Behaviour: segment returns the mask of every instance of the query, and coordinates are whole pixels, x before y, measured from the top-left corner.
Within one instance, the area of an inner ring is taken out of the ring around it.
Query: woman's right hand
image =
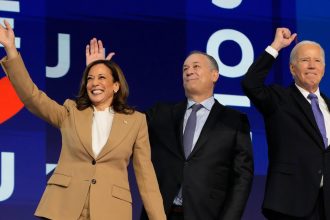
[[[11,27],[8,21],[6,20],[4,20],[4,22],[5,26],[4,27],[1,23],[0,26],[0,44],[2,44],[7,54],[7,59],[10,59],[16,57],[18,53],[15,44],[15,37],[14,32]]]
[[[111,60],[111,58],[116,54],[113,52],[109,53],[107,57],[105,59],[105,51],[101,40],[96,40],[98,39],[94,38],[89,42],[91,43],[86,46],[86,65],[88,65],[93,62],[97,60],[102,60],[106,59],[107,60]]]

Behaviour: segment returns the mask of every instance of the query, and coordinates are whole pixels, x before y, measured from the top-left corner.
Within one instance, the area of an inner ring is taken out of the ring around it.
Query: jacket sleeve
[[[16,58],[8,60],[5,56],[1,61],[1,65],[9,79],[21,101],[22,101],[27,109],[31,112],[54,126],[58,128],[61,126],[61,123],[68,114],[68,110],[63,106],[51,99],[34,84],[26,68],[22,59],[20,53]]]
[[[240,220],[242,216],[250,193],[251,189],[254,172],[254,166],[252,149],[252,145],[250,135],[250,129],[248,120],[246,115],[242,114],[236,137],[236,144],[234,149],[233,168],[232,185],[226,197],[225,206],[218,220]]]
[[[156,176],[153,165],[151,161],[151,156],[149,138],[147,129],[147,125],[145,115],[142,115],[141,119],[140,126],[137,137],[134,147],[133,156],[133,165],[138,187],[142,200],[145,209],[147,213],[150,220],[163,220],[167,218],[164,211],[163,201],[160,192]]]
[[[155,105],[145,111],[146,118],[148,126],[150,124],[151,124],[155,116],[157,116],[157,112],[159,108],[159,104],[155,104]]]
[[[258,57],[255,62],[251,65],[243,79],[242,84],[243,90],[247,96],[260,112],[264,114],[268,114],[272,112],[274,108],[272,100],[277,97],[271,97],[277,92],[273,93],[271,90],[275,87],[265,85],[265,81],[268,74],[275,60],[275,58],[271,55],[265,51],[265,52]]]

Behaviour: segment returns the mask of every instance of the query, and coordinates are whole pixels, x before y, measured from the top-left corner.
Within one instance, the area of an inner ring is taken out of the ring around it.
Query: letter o
[[[217,6],[223,8],[228,9],[232,9],[239,6],[241,4],[242,0],[230,0],[232,1],[224,0],[212,0],[212,3]]]
[[[217,62],[219,66],[219,71],[222,75],[230,78],[234,78],[239,77],[244,75],[251,64],[253,63],[254,55],[253,47],[249,39],[245,35],[238,31],[231,29],[224,29],[217,31],[211,35],[207,43],[207,47],[206,52],[210,55],[214,57]],[[229,66],[222,63],[219,57],[219,47],[223,41],[231,40],[237,43],[240,47],[242,52],[242,56],[241,60],[239,64],[235,66]]]

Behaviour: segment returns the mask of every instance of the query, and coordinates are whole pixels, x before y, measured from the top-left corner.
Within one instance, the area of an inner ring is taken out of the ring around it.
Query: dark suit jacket
[[[326,207],[328,207],[330,195],[329,189],[330,183],[330,156],[329,149],[325,150],[321,135],[316,123],[311,107],[309,103],[294,84],[287,88],[277,85],[266,86],[264,83],[266,77],[275,59],[265,51],[249,69],[242,83],[244,91],[264,117],[268,146],[268,154],[269,164],[263,208],[294,216],[301,217],[308,215],[314,207],[319,192],[322,173],[324,176],[324,191]],[[330,100],[322,94],[322,96],[329,107],[330,105]]]
[[[183,120],[187,103],[186,101],[175,105],[163,104],[157,105],[147,112],[147,117],[151,146],[152,158],[164,203],[166,213],[169,214],[170,208],[182,184],[183,188],[184,208],[184,217],[188,220],[214,220],[218,219],[229,220],[239,220],[244,210],[245,205],[248,198],[253,177],[253,166],[252,151],[249,130],[249,124],[246,115],[233,110],[220,104],[216,101],[203,128],[199,138],[192,152],[186,160],[184,156],[182,141],[183,129]],[[141,219],[148,219],[143,212]]]

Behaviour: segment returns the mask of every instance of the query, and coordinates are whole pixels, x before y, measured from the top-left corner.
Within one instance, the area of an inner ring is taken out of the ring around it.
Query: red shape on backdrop
[[[8,120],[18,113],[24,106],[24,105],[20,100],[10,82],[8,78],[9,77],[4,77],[0,79],[0,124],[1,124]]]

